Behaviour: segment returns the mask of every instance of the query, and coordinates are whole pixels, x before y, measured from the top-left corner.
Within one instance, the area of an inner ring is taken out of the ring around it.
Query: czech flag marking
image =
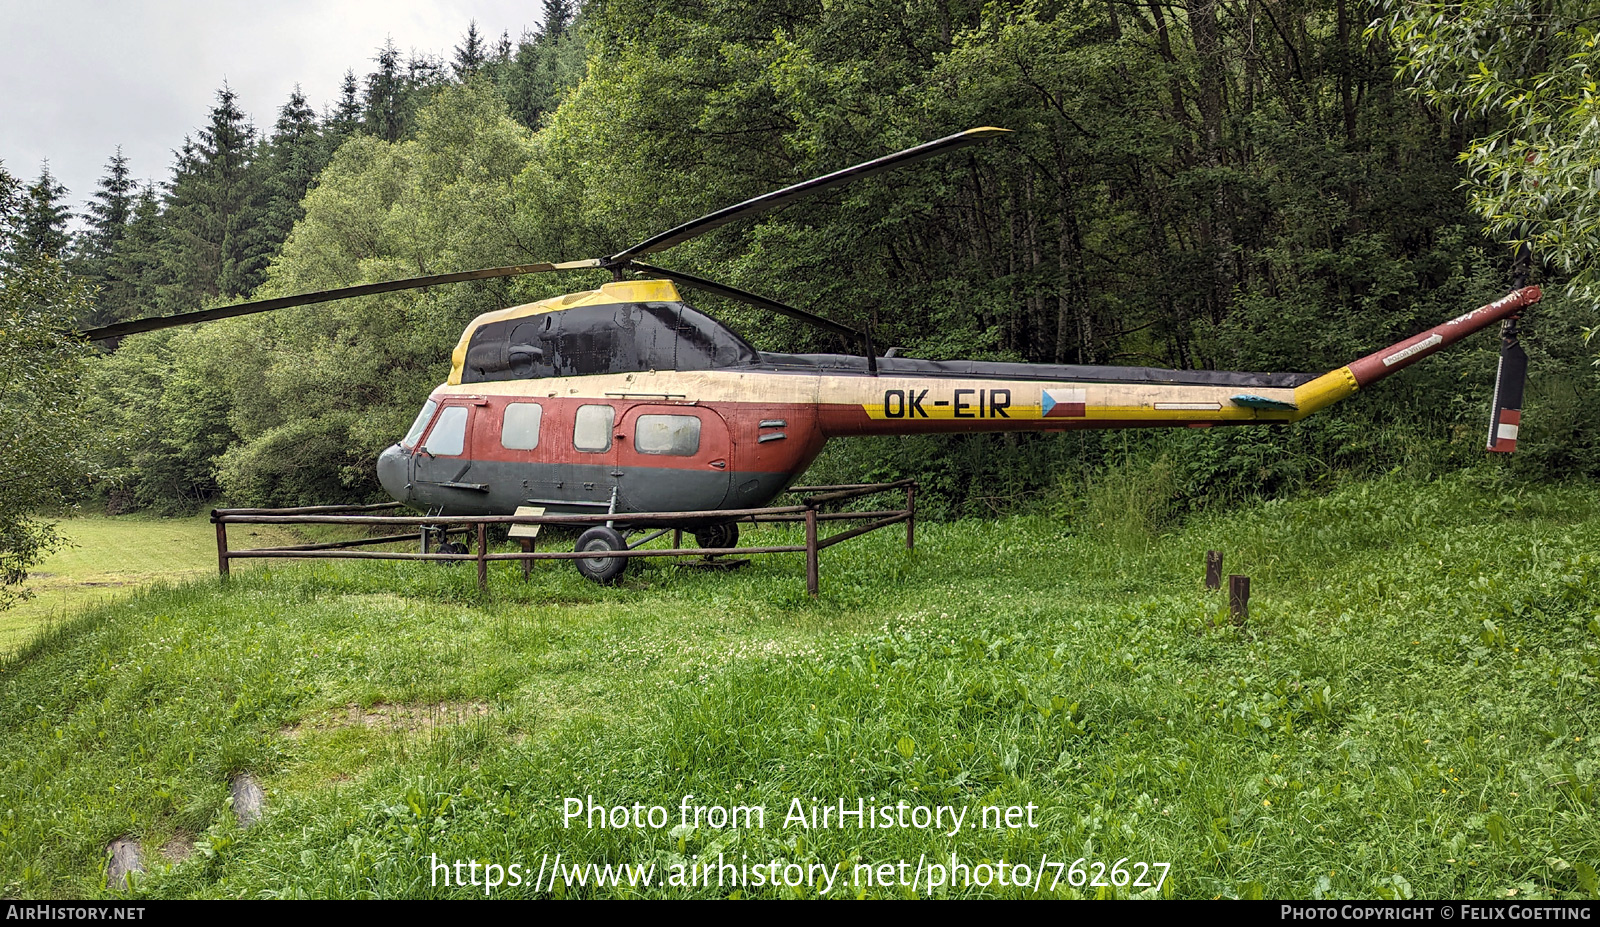
[[[1041,407],[1044,418],[1086,417],[1086,389],[1046,389],[1042,391]]]

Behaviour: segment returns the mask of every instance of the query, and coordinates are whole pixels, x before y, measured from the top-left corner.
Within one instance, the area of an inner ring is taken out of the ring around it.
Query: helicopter
[[[384,292],[546,272],[609,270],[614,279],[598,288],[485,313],[469,322],[452,354],[449,378],[432,391],[408,432],[376,460],[378,481],[395,500],[433,515],[507,515],[526,505],[559,514],[595,514],[605,521],[578,536],[578,551],[625,550],[630,514],[684,512],[683,524],[705,548],[733,548],[739,535],[736,522],[707,513],[761,507],[791,486],[832,438],[873,435],[1288,424],[1299,420],[1497,322],[1502,324],[1502,350],[1492,406],[1488,451],[1508,452],[1516,446],[1527,360],[1517,338],[1516,318],[1542,296],[1537,286],[1519,287],[1506,296],[1327,373],[1244,372],[907,358],[875,351],[870,327],[857,328],[721,283],[639,261],[727,224],[854,181],[1003,135],[1006,129],[982,126],[771,192],[708,214],[606,257],[485,269],[353,286],[110,325],[82,333],[89,340],[114,342],[135,333]],[[679,286],[755,306],[861,343],[862,354],[790,354],[760,351],[727,326],[683,301]],[[598,582],[615,582],[627,568],[628,558],[578,558],[579,572]]]

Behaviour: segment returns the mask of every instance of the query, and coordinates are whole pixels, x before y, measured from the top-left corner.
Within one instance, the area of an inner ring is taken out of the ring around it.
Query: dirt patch
[[[161,848],[162,856],[170,863],[175,865],[188,859],[194,852],[194,836],[180,832],[168,840]]]
[[[482,702],[445,702],[426,704],[397,704],[379,702],[365,709],[357,704],[349,704],[343,708],[308,718],[297,724],[283,728],[280,733],[293,739],[308,730],[332,730],[351,727],[406,732],[423,732],[440,726],[457,724],[488,716],[492,706]]]

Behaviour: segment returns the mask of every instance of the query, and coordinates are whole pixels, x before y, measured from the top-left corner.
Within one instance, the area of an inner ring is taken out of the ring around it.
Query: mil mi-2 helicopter
[[[449,379],[433,391],[410,430],[377,461],[379,482],[396,501],[440,515],[505,515],[530,505],[555,513],[603,514],[608,522],[580,535],[577,550],[623,549],[629,513],[706,512],[760,507],[792,485],[831,438],[870,435],[1293,423],[1496,322],[1505,323],[1487,449],[1508,452],[1516,446],[1527,360],[1516,338],[1515,317],[1541,297],[1538,287],[1519,288],[1507,296],[1323,375],[913,359],[876,353],[870,333],[745,291],[638,260],[730,223],[840,185],[1001,135],[1006,129],[975,128],[779,190],[712,213],[605,258],[513,266],[361,285],[113,325],[83,333],[90,340],[116,339],[140,332],[364,295],[467,281],[556,271],[609,270],[615,280],[593,290],[482,314],[466,327],[453,353]],[[723,324],[684,303],[678,285],[743,302],[861,342],[862,355],[760,352]],[[736,546],[737,524],[703,516],[683,522],[707,549]],[[575,559],[584,576],[612,582],[628,567],[626,558]]]

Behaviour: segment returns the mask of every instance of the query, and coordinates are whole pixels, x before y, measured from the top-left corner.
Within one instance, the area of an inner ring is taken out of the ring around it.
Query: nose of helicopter
[[[381,485],[396,501],[405,502],[409,494],[408,463],[408,456],[397,443],[385,450],[377,460],[377,474]]]

